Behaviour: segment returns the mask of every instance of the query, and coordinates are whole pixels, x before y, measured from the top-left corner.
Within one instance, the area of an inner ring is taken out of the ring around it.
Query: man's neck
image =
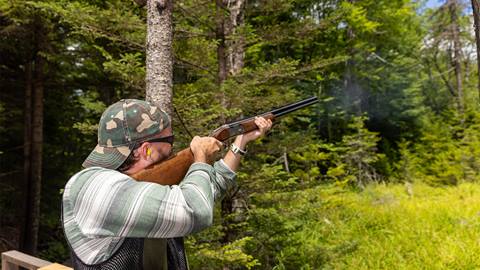
[[[133,164],[132,165],[129,169],[123,172],[125,174],[130,176],[142,170],[150,165],[151,164],[144,160],[139,160]]]
[[[131,176],[136,173],[139,172],[144,169],[153,164],[144,160],[140,160],[136,162],[129,168],[129,169],[121,173]],[[159,162],[161,162],[169,158],[164,158],[164,159]]]

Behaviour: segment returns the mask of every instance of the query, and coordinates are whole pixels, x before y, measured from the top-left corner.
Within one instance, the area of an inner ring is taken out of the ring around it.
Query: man
[[[62,213],[64,230],[72,255],[72,262],[75,269],[164,269],[177,267],[175,262],[167,262],[167,251],[165,240],[156,240],[166,238],[179,237],[202,230],[212,224],[214,201],[221,199],[227,189],[235,184],[235,174],[247,143],[264,135],[272,126],[271,121],[258,117],[255,122],[259,129],[236,137],[230,149],[223,158],[212,165],[208,163],[222,147],[222,143],[211,137],[195,137],[189,145],[194,157],[194,161],[181,183],[173,186],[165,186],[154,183],[136,181],[129,176],[153,164],[165,160],[170,156],[174,137],[169,116],[157,107],[145,101],[128,99],[118,102],[107,108],[99,121],[98,134],[98,144],[83,163],[84,169],[73,176],[65,186],[63,197]]]

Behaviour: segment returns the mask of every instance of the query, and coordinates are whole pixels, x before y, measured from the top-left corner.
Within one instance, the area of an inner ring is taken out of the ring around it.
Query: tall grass
[[[259,244],[275,249],[275,269],[480,269],[480,197],[480,185],[466,183],[454,187],[438,188],[419,183],[409,186],[399,185],[371,185],[361,192],[333,186],[320,186],[309,190],[286,194],[264,194],[253,199],[258,206],[269,206],[282,218],[285,229],[283,235],[278,235],[272,227],[272,234],[262,239],[257,239]],[[253,209],[251,219],[258,224],[260,218]],[[269,246],[269,240],[276,245]]]

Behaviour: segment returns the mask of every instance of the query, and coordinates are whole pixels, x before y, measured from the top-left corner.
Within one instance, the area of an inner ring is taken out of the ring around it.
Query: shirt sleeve
[[[202,163],[196,163],[192,164],[185,178],[179,185],[167,186],[146,182],[139,182],[124,174],[113,170],[101,169],[89,176],[87,180],[66,185],[64,196],[64,208],[66,212],[78,226],[83,234],[88,237],[122,237],[163,238],[183,236],[204,229],[212,224],[214,200],[223,196],[227,188],[234,183],[235,174],[225,165],[217,162],[213,166]]]
[[[212,180],[212,191],[214,195],[215,201],[218,201],[222,199],[228,190],[236,186],[236,173],[230,169],[228,165],[222,159],[214,163],[215,176]]]

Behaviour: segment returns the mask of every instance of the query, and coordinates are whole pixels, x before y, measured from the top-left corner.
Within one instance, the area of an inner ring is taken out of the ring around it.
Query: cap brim
[[[127,159],[131,152],[130,148],[125,146],[121,147],[104,147],[97,145],[93,151],[89,155],[85,160],[82,165],[84,168],[93,167],[97,166],[109,169],[116,169],[121,166],[126,159]]]

